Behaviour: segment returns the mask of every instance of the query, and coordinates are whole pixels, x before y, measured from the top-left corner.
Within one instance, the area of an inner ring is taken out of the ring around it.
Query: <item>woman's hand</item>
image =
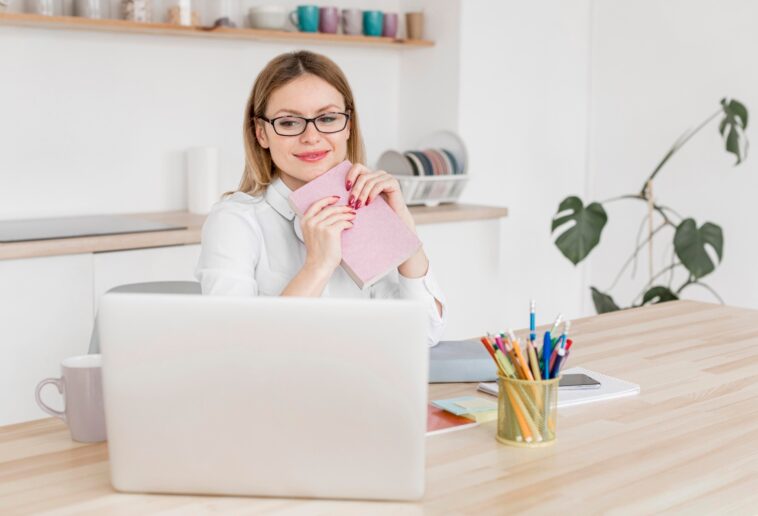
[[[387,203],[404,222],[415,232],[415,224],[403,198],[399,183],[395,177],[383,170],[373,171],[361,164],[353,164],[346,177],[345,187],[350,193],[348,205],[357,209],[365,205],[369,205],[377,196],[382,195]]]
[[[305,267],[309,267],[329,275],[334,271],[341,261],[341,233],[353,226],[352,221],[356,215],[354,209],[349,206],[332,206],[340,197],[327,197],[312,204],[301,219],[301,224],[306,253]]]

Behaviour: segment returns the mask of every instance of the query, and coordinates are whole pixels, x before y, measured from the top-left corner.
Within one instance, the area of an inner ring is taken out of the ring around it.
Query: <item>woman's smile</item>
[[[328,155],[329,151],[325,150],[323,151],[314,151],[296,154],[294,155],[301,160],[308,162],[315,162],[319,161]]]

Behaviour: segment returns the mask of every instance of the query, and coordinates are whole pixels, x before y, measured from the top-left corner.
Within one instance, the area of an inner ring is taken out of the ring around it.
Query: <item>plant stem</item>
[[[675,228],[677,227],[666,214],[665,209],[670,211],[681,218],[673,209],[666,207],[654,204],[653,206],[655,211],[659,213],[667,224]],[[619,200],[630,199],[640,200],[647,203],[647,198],[642,195],[637,194],[635,195],[628,194],[607,199],[601,202],[600,204],[604,204],[617,201]]]
[[[682,291],[686,287],[692,285],[697,285],[703,287],[714,295],[722,305],[725,304],[723,300],[713,288],[706,284],[698,281],[689,281],[683,285],[677,292],[677,294]]]
[[[639,241],[642,237],[642,232],[646,223],[648,218],[648,213],[642,220],[638,229],[637,235],[635,241],[635,245],[639,247],[641,242]],[[636,275],[639,253],[634,253],[633,258],[633,264],[631,274],[631,278],[634,279]]]
[[[686,287],[694,282],[693,277],[692,279],[691,273],[688,277],[687,281],[676,290],[675,294],[678,296]]]
[[[689,130],[682,135],[662,159],[648,178],[644,182],[639,194],[644,196],[647,185],[649,181],[653,180],[670,158],[696,134],[706,126],[710,122],[723,112],[722,108],[719,108],[718,110],[708,117],[698,126],[693,130]]]
[[[644,241],[639,244],[631,256],[627,260],[617,275],[612,284],[606,291],[612,290],[616,285],[620,278],[623,273],[633,261],[639,252],[656,233],[667,226],[667,224],[663,223],[655,229]]]
[[[643,297],[645,293],[652,285],[655,280],[659,277],[663,275],[668,271],[673,269],[682,263],[673,263],[666,267],[653,276],[649,282],[645,286],[641,292],[634,298],[632,304],[634,305],[639,298]]]

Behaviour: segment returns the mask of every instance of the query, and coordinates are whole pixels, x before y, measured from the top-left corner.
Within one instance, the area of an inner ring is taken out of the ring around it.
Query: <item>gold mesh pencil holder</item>
[[[556,437],[558,385],[560,377],[548,380],[535,381],[515,379],[499,375],[498,382],[499,387],[498,404],[498,421],[496,438],[498,442],[509,445],[525,447],[538,447],[554,444]]]

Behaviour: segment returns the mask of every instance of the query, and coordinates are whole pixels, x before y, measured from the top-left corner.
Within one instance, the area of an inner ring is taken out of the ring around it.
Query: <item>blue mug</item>
[[[382,11],[363,11],[363,31],[366,36],[381,36],[383,27],[383,15]]]
[[[297,11],[292,11],[289,15],[290,21],[302,32],[317,32],[319,24],[319,7],[315,5],[302,5],[297,7]]]

